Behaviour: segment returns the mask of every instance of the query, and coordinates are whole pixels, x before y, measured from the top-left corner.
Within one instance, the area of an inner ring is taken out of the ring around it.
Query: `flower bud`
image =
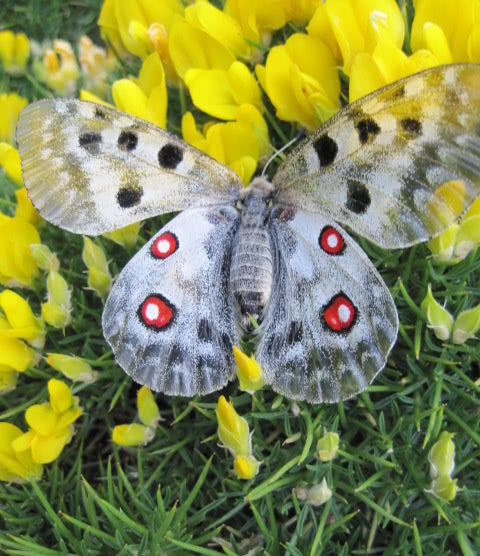
[[[428,458],[430,465],[430,474],[432,478],[435,478],[442,475],[450,475],[454,470],[455,465],[454,461],[455,453],[455,446],[452,440],[454,434],[443,430],[438,441],[433,445],[429,453]]]
[[[458,344],[462,344],[469,339],[473,338],[480,328],[480,304],[470,309],[461,312],[456,319],[454,325],[453,324],[452,339],[453,343]]]
[[[253,354],[250,358],[235,346],[233,346],[233,352],[237,368],[237,374],[240,384],[240,389],[248,392],[252,395],[254,391],[261,389],[264,385],[264,381],[262,375],[262,371]]]
[[[339,435],[335,432],[329,432],[322,437],[322,438],[318,440],[317,445],[316,456],[319,460],[324,462],[333,460],[337,454],[339,443]]]
[[[429,285],[427,294],[421,304],[421,308],[426,317],[429,327],[433,329],[435,336],[440,340],[444,341],[449,340],[453,324],[453,316],[435,300],[431,291],[431,285]]]
[[[241,455],[236,455],[234,462],[234,471],[236,475],[239,479],[243,479],[248,480],[253,478],[258,472],[260,463],[251,455],[247,456]]]
[[[152,393],[147,387],[143,386],[139,390],[137,394],[137,404],[139,417],[143,424],[153,429],[158,423],[160,419],[159,409]]]
[[[219,397],[216,413],[218,424],[218,435],[223,444],[231,451],[233,455],[238,455],[249,456],[251,452],[250,435],[247,421],[242,417],[238,415],[231,403],[227,402],[223,395]]]
[[[46,362],[50,366],[61,373],[72,381],[85,382],[93,382],[97,377],[98,373],[92,369],[88,362],[82,358],[58,353],[48,353]]]
[[[154,431],[145,425],[137,423],[118,425],[113,428],[112,435],[112,440],[117,444],[124,447],[133,446],[140,446],[148,444],[154,437]]]

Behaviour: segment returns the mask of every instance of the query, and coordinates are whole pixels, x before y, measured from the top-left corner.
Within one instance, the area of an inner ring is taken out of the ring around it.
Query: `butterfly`
[[[480,193],[480,65],[458,64],[432,68],[387,86],[345,107],[290,153],[270,181],[256,177],[246,189],[232,170],[182,141],[178,137],[147,122],[102,105],[67,99],[43,100],[30,104],[20,115],[16,133],[25,184],[32,202],[48,221],[74,233],[97,235],[164,212],[181,211],[126,264],[111,290],[103,311],[103,331],[119,365],[137,382],[170,395],[194,396],[219,390],[234,377],[235,367],[232,348],[246,338],[255,341],[255,356],[262,369],[265,382],[285,397],[317,403],[345,400],[364,390],[382,369],[395,342],[399,326],[396,308],[389,290],[372,263],[342,225],[385,249],[407,247],[439,234],[459,216]],[[252,318],[260,325],[252,330]]]

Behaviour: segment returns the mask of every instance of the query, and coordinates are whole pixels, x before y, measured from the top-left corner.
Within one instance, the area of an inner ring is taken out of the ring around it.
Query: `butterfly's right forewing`
[[[192,396],[211,392],[219,389],[232,379],[234,372],[232,346],[239,341],[235,327],[233,303],[229,288],[229,271],[232,243],[239,224],[237,211],[231,206],[188,209],[173,219],[136,254],[122,271],[111,291],[105,306],[103,316],[104,335],[114,351],[116,362],[137,382],[157,391],[172,395]]]

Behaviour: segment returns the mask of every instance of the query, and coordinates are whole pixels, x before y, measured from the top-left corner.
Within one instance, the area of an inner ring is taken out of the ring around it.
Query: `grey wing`
[[[372,264],[354,240],[334,222],[324,216],[298,210],[277,208],[273,213],[270,226],[272,242],[276,247],[276,279],[272,295],[261,329],[261,338],[256,351],[256,357],[264,372],[265,380],[274,390],[291,399],[305,400],[316,403],[331,403],[347,399],[364,390],[384,366],[397,335],[398,321],[395,305],[387,287]]]
[[[278,200],[306,210],[322,211],[361,235],[386,248],[405,247],[428,239],[438,234],[463,214],[480,192],[480,64],[455,64],[432,68],[389,85],[347,106],[292,152],[276,173],[273,182],[279,190]]]
[[[22,163],[23,178],[30,198],[41,214],[49,221],[72,232],[97,235],[161,213],[182,210],[189,207],[229,203],[242,184],[237,175],[229,168],[184,142],[176,136],[150,123],[107,106],[72,99],[39,100],[20,112],[16,136]]]
[[[170,395],[190,396],[207,393],[220,389],[234,376],[232,345],[238,342],[234,321],[233,297],[229,294],[229,268],[232,242],[238,226],[238,213],[232,206],[187,209],[172,220],[135,255],[122,271],[111,290],[103,312],[103,332],[114,352],[116,361],[136,382]]]

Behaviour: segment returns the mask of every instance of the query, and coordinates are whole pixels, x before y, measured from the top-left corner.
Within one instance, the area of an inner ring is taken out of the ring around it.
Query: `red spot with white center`
[[[160,330],[164,328],[171,323],[175,314],[175,307],[165,298],[158,294],[148,296],[139,308],[139,315],[143,323],[148,327]]]
[[[152,255],[156,258],[164,259],[168,257],[174,253],[178,248],[178,240],[174,234],[170,232],[164,232],[156,238],[152,244],[151,249]]]
[[[342,236],[334,227],[330,226],[325,226],[320,234],[319,239],[319,243],[322,250],[329,254],[338,255],[342,253],[345,247],[345,243]]]
[[[357,313],[357,311],[351,300],[342,293],[340,293],[330,300],[330,301],[325,307],[323,311],[323,317],[326,324],[333,332],[343,332],[349,330],[353,324]]]

